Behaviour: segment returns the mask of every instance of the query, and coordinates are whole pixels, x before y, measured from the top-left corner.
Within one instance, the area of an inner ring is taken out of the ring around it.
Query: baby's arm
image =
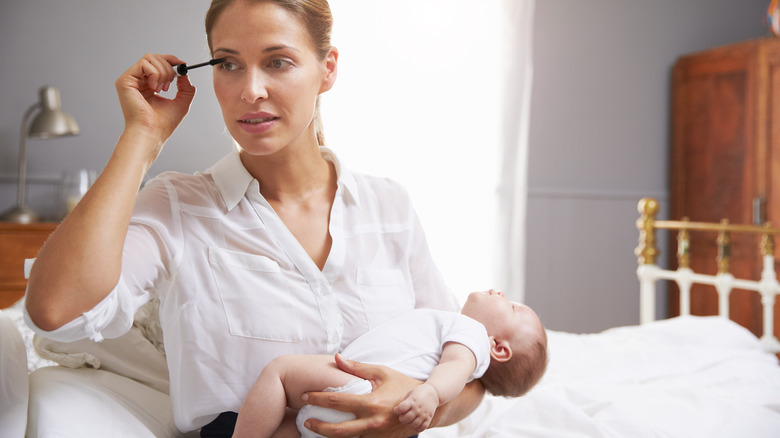
[[[476,367],[476,359],[472,351],[461,343],[449,342],[444,345],[439,363],[433,370],[425,383],[414,388],[398,405],[394,410],[402,423],[407,423],[419,433],[428,427],[437,407],[448,402],[457,396],[463,389],[469,377],[474,371]]]

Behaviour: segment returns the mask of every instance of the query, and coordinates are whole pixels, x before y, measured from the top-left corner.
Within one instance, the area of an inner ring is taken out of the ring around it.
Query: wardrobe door
[[[758,92],[763,75],[758,73],[767,66],[760,64],[761,41],[751,41],[682,57],[674,66],[671,167],[670,171],[671,219],[688,218],[693,221],[716,222],[726,218],[730,223],[752,223],[753,200],[758,188],[759,137],[763,134],[761,124],[757,117],[761,111],[766,115],[765,100]],[[756,237],[732,239],[730,272],[739,277],[755,278],[761,258],[755,251]],[[691,233],[691,267],[694,271],[711,274],[718,272],[718,249],[714,235]],[[753,317],[760,309],[760,301],[749,292],[733,291],[730,297],[731,317],[756,332],[760,331],[760,321]],[[697,315],[713,315],[718,313],[718,297],[713,287],[698,285],[692,289],[691,312]],[[679,298],[675,288],[670,288],[670,314],[679,314]],[[676,251],[676,239],[671,238],[670,251]]]

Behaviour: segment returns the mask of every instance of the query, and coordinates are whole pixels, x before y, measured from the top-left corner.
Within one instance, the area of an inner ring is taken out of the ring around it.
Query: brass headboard
[[[780,342],[774,335],[774,307],[776,295],[780,294],[780,287],[774,267],[774,235],[780,234],[780,228],[773,228],[769,223],[763,226],[753,225],[734,225],[725,220],[718,223],[692,222],[686,219],[679,221],[655,220],[660,205],[656,199],[644,198],[638,203],[638,210],[641,216],[637,221],[639,232],[639,244],[635,251],[639,265],[637,273],[640,283],[640,324],[648,323],[655,319],[655,283],[659,280],[675,281],[680,290],[680,315],[685,316],[690,315],[690,292],[692,284],[705,284],[714,286],[718,294],[720,317],[729,318],[729,294],[735,288],[756,292],[760,294],[763,308],[763,333],[761,339],[762,343],[767,350],[775,353],[780,352]],[[729,271],[731,256],[731,233],[753,233],[761,236],[758,250],[763,260],[763,268],[760,280],[735,278]],[[690,267],[690,233],[700,231],[716,232],[718,252],[717,258],[718,272],[714,275],[696,273]],[[679,267],[675,270],[661,269],[656,263],[659,253],[656,230],[661,229],[677,231],[677,263]]]

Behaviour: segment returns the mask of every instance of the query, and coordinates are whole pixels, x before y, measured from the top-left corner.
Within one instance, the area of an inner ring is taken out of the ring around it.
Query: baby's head
[[[530,390],[542,378],[547,366],[547,339],[545,330],[538,317],[532,309],[525,305],[508,301],[503,293],[492,290],[484,292],[477,292],[470,294],[462,309],[463,314],[476,320],[485,326],[491,342],[491,361],[488,369],[480,380],[487,391],[494,395],[513,397],[521,396]]]

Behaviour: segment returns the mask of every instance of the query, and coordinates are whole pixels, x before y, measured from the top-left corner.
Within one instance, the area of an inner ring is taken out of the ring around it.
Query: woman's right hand
[[[150,151],[154,160],[165,142],[172,134],[187,113],[195,94],[195,89],[186,75],[177,77],[172,66],[185,62],[172,55],[147,54],[126,71],[116,80],[115,85],[125,120],[125,131],[150,137],[154,150]],[[164,98],[158,94],[168,90],[174,79],[176,79],[177,93],[173,99]]]
[[[172,66],[183,62],[174,56],[147,54],[118,78],[115,84],[125,120],[125,129],[118,142],[111,157],[97,180],[74,209],[55,230],[39,253],[28,283],[26,306],[30,317],[43,330],[54,330],[75,319],[104,299],[116,285],[121,273],[121,264],[126,235],[141,183],[150,166],[157,158],[164,144],[188,112],[195,90],[186,76],[178,76],[176,97],[170,100],[157,94],[169,88],[175,76]]]

